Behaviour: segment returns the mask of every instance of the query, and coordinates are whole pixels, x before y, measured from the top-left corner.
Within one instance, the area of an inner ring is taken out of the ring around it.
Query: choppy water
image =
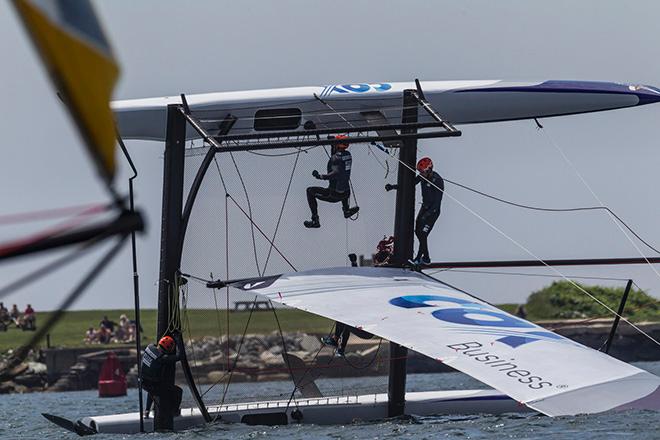
[[[145,434],[128,436],[112,435],[97,435],[95,439],[124,438],[149,440],[154,439],[258,439],[262,438],[303,439],[376,439],[396,438],[425,439],[431,438],[494,439],[506,438],[517,439],[560,439],[601,440],[615,438],[628,438],[637,440],[660,439],[660,413],[647,411],[630,411],[628,412],[584,416],[551,418],[532,414],[512,414],[496,416],[478,415],[423,417],[339,426],[294,425],[281,427],[250,427],[242,425],[214,425],[171,434]],[[60,393],[41,393],[21,395],[6,395],[0,397],[0,439],[27,439],[78,438],[75,434],[69,433],[47,422],[40,414],[45,411],[75,420],[84,416],[136,411],[136,391],[132,389],[127,397],[110,399],[98,399],[96,391]],[[472,379],[459,373],[443,374],[410,375],[409,390],[473,388],[477,385]],[[660,362],[636,364],[660,376]]]

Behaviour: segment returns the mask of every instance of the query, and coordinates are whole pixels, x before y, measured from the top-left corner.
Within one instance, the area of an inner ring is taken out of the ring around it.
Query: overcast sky
[[[123,69],[115,99],[292,86],[449,79],[503,79],[517,81],[555,79],[597,80],[660,85],[660,53],[657,26],[660,3],[653,1],[622,2],[436,1],[277,1],[213,1],[94,2]],[[595,194],[652,244],[660,246],[657,176],[660,160],[657,131],[660,121],[660,105],[544,120],[545,130],[540,133],[530,121],[462,127],[463,137],[455,141],[421,141],[419,150],[433,158],[442,176],[517,202],[552,207],[594,206],[599,204],[574,170],[578,170]],[[0,12],[0,93],[4,106],[0,126],[4,156],[0,167],[3,214],[105,201],[107,197],[72,125],[57,99],[10,4],[4,0]],[[541,258],[638,257],[638,252],[606,214],[553,214],[530,212],[501,205],[448,185],[446,191]],[[527,253],[447,197],[442,215],[429,241],[433,260],[499,259],[530,258]],[[130,141],[128,145],[141,174],[135,184],[139,203],[149,220],[149,231],[138,240],[143,307],[156,305],[163,143]],[[130,250],[128,246],[73,308],[129,308],[133,304]],[[551,279],[473,274],[443,274],[443,278],[493,302],[522,302],[531,291],[549,283]],[[91,257],[4,299],[4,303],[31,303],[39,310],[52,309],[94,261]],[[631,278],[655,296],[660,297],[660,277],[649,266],[561,269],[562,274]],[[0,276],[7,282],[52,257],[20,260],[0,267]],[[128,168],[122,161],[116,183],[125,192]],[[0,236],[4,240],[15,238],[20,228],[2,226]],[[379,187],[385,182],[382,173],[373,173]],[[291,195],[304,205],[303,191]],[[298,239],[296,235],[280,236],[284,242]],[[371,197],[366,189],[361,189],[360,199]],[[317,166],[310,160],[304,173]],[[300,189],[313,181],[299,181]],[[554,145],[567,155],[568,163]]]

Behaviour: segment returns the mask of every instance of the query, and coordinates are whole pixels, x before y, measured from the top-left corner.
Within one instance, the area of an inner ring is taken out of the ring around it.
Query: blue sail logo
[[[540,340],[567,341],[562,337],[552,332],[544,330],[529,322],[506,313],[486,304],[478,303],[466,299],[437,295],[410,295],[392,298],[389,303],[397,307],[408,308],[437,307],[429,302],[441,302],[453,304],[459,307],[441,308],[434,311],[430,314],[437,319],[454,324],[487,327],[491,329],[474,329],[479,333],[484,333],[503,337],[496,340],[513,348],[532,342]],[[503,330],[508,329],[540,329],[533,331]]]
[[[338,94],[363,93],[371,91],[382,92],[389,90],[393,87],[388,83],[374,83],[370,84],[364,83],[359,84],[330,85],[324,87],[324,88],[320,95],[322,97],[327,96],[333,93]]]

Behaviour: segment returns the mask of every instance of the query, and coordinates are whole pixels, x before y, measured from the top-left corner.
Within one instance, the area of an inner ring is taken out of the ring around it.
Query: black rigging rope
[[[535,277],[558,278],[564,278],[559,275],[548,274],[532,273],[497,271],[474,270],[470,269],[444,268],[435,271],[429,272],[428,275],[434,275],[443,272],[448,272],[473,273],[497,275],[503,275],[522,276]],[[603,277],[597,276],[581,276],[563,275],[568,278],[575,279],[597,280],[614,281],[626,281],[630,278]]]
[[[232,152],[229,152],[230,156],[236,170],[241,184],[246,198],[249,215],[250,221],[252,218],[252,213],[251,204],[248,192],[240,170]],[[258,274],[260,276],[264,275],[259,266],[258,255],[256,245],[256,240],[254,232],[254,222],[251,221],[251,232],[253,248],[255,262]]]
[[[289,193],[300,156],[300,150],[298,150],[287,186],[278,218],[275,229],[272,236],[271,243],[275,242],[276,235],[277,235],[283,214],[285,206]],[[266,269],[273,249],[273,244],[271,244],[267,256],[264,266],[263,272],[266,273]]]
[[[304,148],[300,147],[295,149],[297,150],[297,151],[285,153],[273,153],[271,154],[263,153],[255,151],[247,150],[248,153],[251,154],[259,156],[268,157],[282,157],[299,154],[301,152],[307,153],[309,151],[319,147],[320,146],[311,146],[313,147]]]
[[[356,370],[364,370],[370,368],[376,360],[379,354],[382,344],[383,339],[379,338],[377,349],[372,358],[369,362],[364,365],[360,366],[356,365],[351,362],[347,356],[344,356],[344,360],[348,366]]]
[[[449,183],[475,193],[487,198],[516,207],[531,210],[549,212],[568,212],[583,211],[604,210],[608,212],[639,240],[650,249],[659,254],[660,254],[660,251],[647,242],[638,234],[610,208],[606,206],[577,207],[571,208],[550,208],[528,205],[514,202],[488,194],[484,192],[468,186],[445,178],[444,180]]]
[[[230,199],[248,219],[252,225],[253,225],[272,246],[278,253],[289,265],[294,271],[298,271],[295,267],[269,238],[257,224],[253,221],[251,217],[230,194],[226,194],[226,197]]]
[[[226,198],[231,200],[240,211],[244,214],[251,224],[254,229],[255,227],[269,243],[278,253],[289,265],[294,271],[297,271],[296,267],[292,264],[274,243],[263,231],[254,221],[251,214],[245,211],[235,199],[228,191],[217,160],[214,158],[217,170],[221,180],[223,187],[225,191]],[[256,246],[255,248],[255,259],[256,257]],[[227,224],[227,220],[225,223]],[[253,242],[254,245],[254,239]]]
[[[289,374],[294,384],[294,394],[298,385],[296,383],[291,366],[290,364],[286,347],[286,341],[285,341],[281,325],[276,311],[273,305],[272,300],[269,299],[270,306],[275,318],[282,343],[284,358]],[[287,405],[287,410],[293,397],[293,393]]]
[[[243,332],[235,358],[229,374],[228,380],[221,400],[218,406],[222,406],[224,404],[226,396],[230,386],[232,377],[236,367],[247,332],[252,315],[255,309],[256,302],[258,298],[256,294],[245,326]],[[215,421],[219,415],[219,411],[218,411],[214,420]]]

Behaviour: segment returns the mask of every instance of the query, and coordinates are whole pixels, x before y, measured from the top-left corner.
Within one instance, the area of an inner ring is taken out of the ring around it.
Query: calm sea
[[[251,439],[270,438],[293,439],[375,439],[396,438],[417,439],[440,438],[481,439],[563,439],[598,440],[628,438],[637,440],[660,439],[660,413],[647,411],[632,411],[585,416],[552,418],[531,414],[512,414],[496,416],[476,415],[424,417],[336,426],[295,425],[280,427],[250,427],[242,425],[213,425],[171,434],[144,434],[127,436],[113,435],[99,435],[90,438],[101,439],[129,438],[137,440],[166,439]],[[84,416],[136,411],[136,390],[131,390],[126,398],[100,399],[95,391],[59,393],[40,393],[21,395],[6,395],[0,397],[0,439],[25,439],[78,438],[76,434],[71,434],[47,422],[40,414],[45,411],[75,420]],[[479,386],[473,379],[459,373],[411,375],[408,382],[409,390],[428,389],[455,389]],[[660,362],[635,364],[660,376]]]

